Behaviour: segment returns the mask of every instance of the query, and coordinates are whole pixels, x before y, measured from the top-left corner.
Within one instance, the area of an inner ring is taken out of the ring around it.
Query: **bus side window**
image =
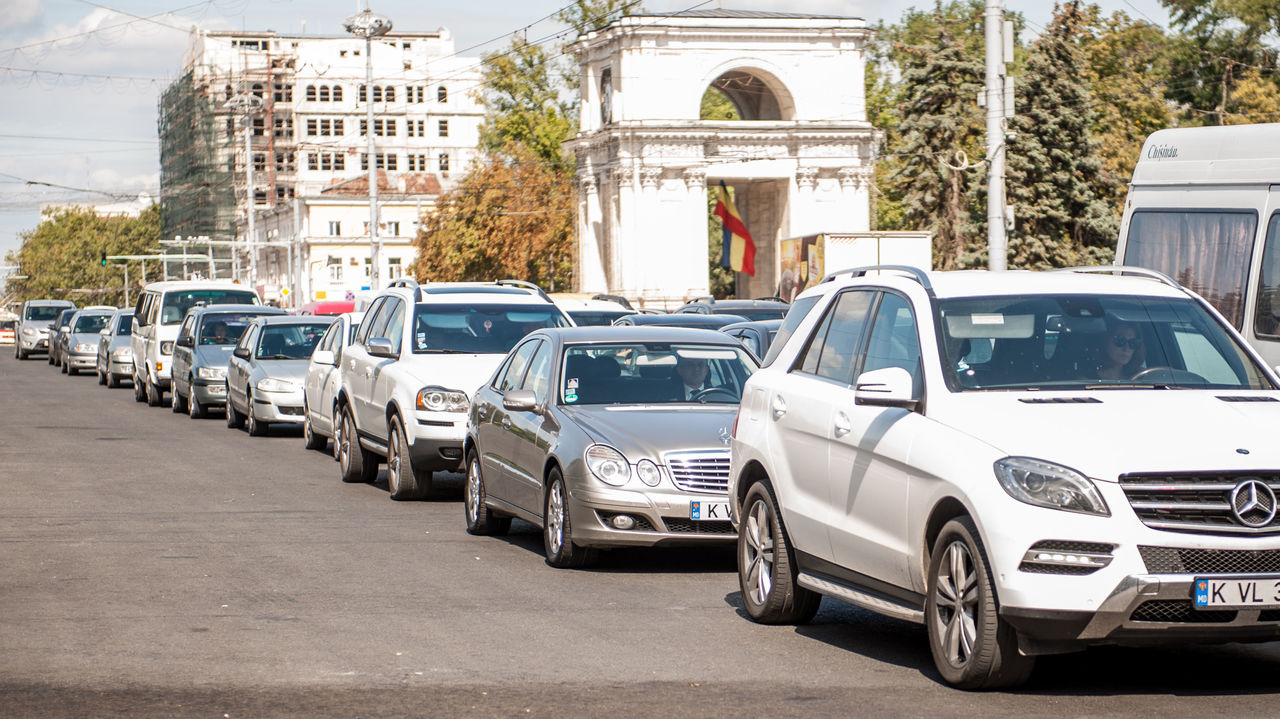
[[[1254,331],[1257,336],[1280,340],[1280,213],[1274,213],[1270,220],[1264,245],[1257,289],[1254,322]]]

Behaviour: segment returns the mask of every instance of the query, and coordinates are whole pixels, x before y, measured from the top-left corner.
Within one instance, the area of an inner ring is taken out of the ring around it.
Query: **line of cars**
[[[300,424],[309,450],[333,445],[342,481],[371,482],[384,462],[392,499],[416,499],[431,493],[433,472],[464,470],[463,514],[468,533],[502,535],[516,518],[539,527],[549,565],[583,567],[609,547],[735,542],[744,611],[757,623],[782,624],[811,621],[823,596],[924,626],[936,669],[949,685],[974,689],[1014,686],[1028,679],[1036,657],[1098,645],[1276,640],[1280,636],[1280,453],[1270,438],[1280,415],[1280,379],[1207,302],[1160,274],[1131,268],[1081,268],[1058,272],[930,273],[901,266],[835,272],[800,295],[773,329],[760,328],[761,360],[733,333],[634,321],[650,315],[623,314],[609,327],[578,327],[540,288],[517,281],[423,284],[401,279],[369,299],[362,312],[326,319],[291,317],[254,304],[222,305],[172,287],[136,309],[162,316],[172,290],[190,301],[173,339],[169,385],[149,365],[134,366],[135,378],[175,394],[175,410],[214,407],[220,378],[228,425]],[[713,313],[670,314],[676,324]]]

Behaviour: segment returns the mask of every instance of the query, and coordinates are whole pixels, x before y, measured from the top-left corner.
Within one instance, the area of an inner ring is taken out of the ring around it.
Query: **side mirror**
[[[68,325],[63,325],[59,330],[59,332],[65,333],[69,333],[70,331],[70,326]]]
[[[533,411],[537,406],[537,401],[533,390],[512,390],[507,392],[503,399],[503,408],[510,411]]]
[[[238,346],[234,349],[233,354],[234,356],[243,359],[250,359],[251,355],[250,350],[246,347],[240,347]]]
[[[194,347],[194,337],[191,335],[183,335],[177,339],[176,344],[181,347]]]
[[[397,355],[393,348],[390,340],[386,338],[378,337],[369,339],[366,343],[366,347],[370,355],[382,358],[395,358]]]
[[[907,370],[897,367],[889,367],[862,373],[855,382],[855,403],[859,405],[895,407],[914,410],[920,401],[914,396],[912,376]]]
[[[108,337],[110,334],[110,330],[106,328],[103,329],[99,331],[99,335],[103,337]]]
[[[317,349],[313,354],[312,358],[312,362],[322,365],[327,365],[332,366],[336,364],[336,360],[334,352],[330,350],[321,350]]]

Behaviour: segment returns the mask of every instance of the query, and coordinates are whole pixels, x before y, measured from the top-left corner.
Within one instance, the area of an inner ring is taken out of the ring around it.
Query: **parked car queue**
[[[174,410],[199,418],[224,405],[227,424],[262,435],[272,423],[300,426],[307,449],[332,447],[343,482],[372,482],[384,462],[392,500],[419,499],[431,493],[435,471],[464,471],[463,522],[472,535],[502,534],[516,518],[538,527],[550,566],[586,567],[609,547],[734,544],[745,613],[762,624],[808,623],[824,596],[924,626],[936,670],[953,687],[981,689],[1019,685],[1029,677],[1037,656],[1101,645],[1280,640],[1280,451],[1269,438],[1280,415],[1280,379],[1208,302],[1157,272],[1115,266],[1046,272],[950,273],[878,266],[832,273],[797,297],[781,320],[733,318],[726,331],[666,324],[685,315],[707,323],[713,302],[657,322],[624,312],[611,327],[579,327],[538,287],[519,281],[423,284],[401,279],[337,318],[283,315],[241,288],[177,282],[149,285],[129,321],[136,397],[153,404],[172,391]],[[98,344],[96,368],[108,384],[120,376],[116,351]],[[77,349],[75,317],[95,309],[60,317],[66,362]],[[103,342],[119,333],[124,311],[103,316]],[[38,332],[24,351],[39,351]]]

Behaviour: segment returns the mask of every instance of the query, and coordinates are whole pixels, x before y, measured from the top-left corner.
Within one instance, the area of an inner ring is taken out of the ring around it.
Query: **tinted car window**
[[[730,345],[679,344],[650,342],[645,343],[592,344],[572,345],[566,348],[559,393],[564,404],[662,404],[687,402],[688,388],[694,388],[701,394],[700,402],[719,404],[735,404],[740,401],[742,386],[757,365],[744,348]]]
[[[164,295],[160,317],[161,324],[168,325],[179,324],[188,311],[202,301],[205,305],[234,304],[259,304],[256,294],[250,291],[236,290],[192,290],[179,292],[169,292]]]
[[[416,306],[414,321],[414,353],[479,353],[498,354],[507,352],[528,333],[541,328],[568,326],[566,319],[558,309],[549,306],[527,305],[483,304],[467,305],[420,304]]]
[[[260,315],[253,313],[220,313],[207,313],[202,319],[199,334],[199,345],[235,345],[251,321]]]
[[[72,331],[74,333],[95,333],[105,328],[107,323],[110,319],[110,315],[82,315],[76,319]]]
[[[776,308],[753,309],[751,308],[739,308],[727,309],[726,312],[732,314],[744,317],[752,321],[779,319],[784,318],[787,314],[787,309],[784,305]]]
[[[120,316],[120,318],[116,330],[116,335],[121,336],[131,336],[132,320],[132,315]]]
[[[518,388],[522,383],[529,361],[541,342],[534,340],[523,345],[519,348],[508,363],[496,387],[499,391],[504,393],[512,389]]]
[[[314,323],[279,325],[267,325],[262,328],[262,334],[255,356],[260,359],[306,359],[310,357],[319,341],[323,338],[328,327],[329,322],[318,322]]]
[[[914,386],[920,382],[922,373],[920,351],[916,323],[909,304],[903,297],[886,292],[879,306],[868,340],[863,372],[892,367],[897,367],[907,370],[912,376]]]
[[[550,386],[551,362],[551,343],[543,342],[529,364],[529,368],[521,388],[534,392],[537,403],[541,404],[547,397]]]
[[[790,337],[819,300],[819,296],[810,296],[798,300],[792,304],[782,324],[771,341],[770,347],[762,363],[765,367],[770,365],[781,351]]]
[[[811,338],[810,343],[801,358],[798,370],[846,383],[852,383],[852,364],[872,300],[875,293],[871,291],[846,291],[838,296],[823,322]]]
[[[28,306],[25,310],[25,320],[49,322],[56,318],[64,308],[56,305],[51,306],[47,305],[39,305],[35,306]]]

